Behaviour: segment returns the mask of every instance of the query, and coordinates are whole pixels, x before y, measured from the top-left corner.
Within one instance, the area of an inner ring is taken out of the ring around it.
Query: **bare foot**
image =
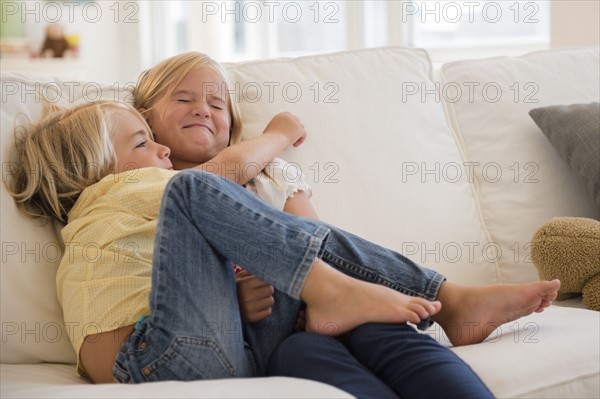
[[[431,302],[425,299],[409,296],[383,286],[370,283],[351,278],[322,263],[328,270],[319,270],[329,275],[325,280],[322,275],[317,281],[321,283],[318,288],[317,296],[312,298],[303,297],[307,304],[306,315],[306,331],[315,332],[325,335],[340,335],[362,324],[372,322],[391,323],[418,322],[431,316],[440,311],[442,304],[438,301]],[[321,267],[318,263],[313,266],[312,273]]]
[[[436,322],[443,328],[451,343],[455,346],[467,345],[481,342],[502,324],[512,321],[535,312],[541,312],[550,305],[557,295],[560,284],[560,280],[554,280],[512,285],[493,285],[481,287],[469,287],[447,282],[443,282],[437,297],[443,304],[443,310],[432,318]]]

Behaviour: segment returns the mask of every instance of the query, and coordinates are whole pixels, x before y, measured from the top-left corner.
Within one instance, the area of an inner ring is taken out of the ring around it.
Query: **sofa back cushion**
[[[499,281],[513,283],[533,280],[539,278],[530,257],[530,242],[535,231],[544,222],[554,216],[576,216],[600,219],[598,208],[582,182],[562,159],[528,114],[531,109],[554,105],[565,105],[599,101],[599,52],[597,48],[542,51],[515,58],[502,57],[485,60],[453,62],[442,66],[440,88],[452,126],[457,134],[467,160],[473,164],[474,179],[485,224],[499,252]]]
[[[243,134],[248,137],[260,134],[271,118],[280,111],[292,111],[302,121],[308,133],[308,139],[300,148],[290,150],[281,157],[299,165],[314,193],[312,201],[322,219],[370,240],[401,252],[416,262],[438,270],[453,280],[478,284],[497,282],[495,259],[488,257],[486,245],[489,240],[484,229],[458,146],[447,123],[442,105],[432,94],[424,100],[415,91],[435,92],[435,85],[431,78],[431,64],[426,51],[394,47],[350,51],[290,59],[265,60],[231,65],[230,70],[240,95],[239,99],[244,123]]]
[[[282,156],[299,165],[313,189],[315,206],[323,219],[379,243],[403,252],[416,261],[439,270],[454,280],[484,284],[496,281],[496,263],[485,258],[482,249],[488,239],[482,226],[471,186],[464,174],[456,174],[463,160],[446,121],[442,105],[435,101],[423,101],[408,94],[416,87],[432,90],[431,65],[425,51],[397,48],[354,51],[286,60],[271,60],[229,65],[235,81],[234,101],[240,101],[245,124],[245,137],[260,134],[272,116],[286,110],[296,113],[304,123],[310,135],[307,144]],[[3,185],[1,189],[2,242],[2,363],[74,362],[74,353],[69,344],[55,290],[55,274],[60,256],[60,243],[52,225],[44,226],[19,214]],[[41,117],[42,103],[34,93],[40,91],[51,100],[67,105],[73,102],[123,98],[123,94],[92,82],[65,82],[41,77],[4,74],[2,80],[2,161],[6,160],[12,143],[15,120],[18,114],[34,123]],[[10,177],[9,169],[4,168],[3,179]]]
[[[461,84],[496,82],[506,94],[516,82],[522,90],[532,90],[524,85],[531,81],[539,86],[537,104],[501,100],[493,104],[480,96],[446,105],[456,134],[449,127],[444,110],[444,89],[436,91],[427,54],[422,50],[398,48],[379,48],[287,59],[268,60],[228,65],[234,82],[233,100],[239,101],[243,116],[245,138],[259,134],[278,111],[293,111],[303,122],[310,136],[305,144],[281,156],[299,166],[314,191],[313,202],[323,220],[401,252],[418,263],[438,270],[454,281],[476,284],[535,279],[533,267],[526,262],[527,244],[537,225],[553,215],[598,216],[592,201],[571,173],[527,115],[528,109],[548,104],[598,101],[598,52],[591,50],[539,53],[524,57],[449,64],[442,72],[445,81]],[[55,274],[60,256],[60,242],[52,226],[42,225],[19,214],[3,185],[0,189],[2,248],[1,281],[2,363],[75,362],[74,352],[69,344],[55,290]],[[10,166],[7,162],[17,114],[35,123],[41,116],[42,104],[35,91],[63,104],[104,98],[131,101],[126,90],[117,91],[92,82],[63,82],[42,77],[2,74],[1,140],[3,179],[10,177]],[[496,183],[482,181],[482,172],[491,181],[496,165],[486,166],[495,161],[504,173]],[[513,184],[512,168],[517,162],[518,182]],[[560,69],[577,72],[561,74]]]
[[[1,273],[1,290],[0,317],[2,329],[2,347],[0,358],[1,363],[33,363],[42,362],[75,363],[75,353],[69,341],[56,293],[55,282],[56,271],[62,255],[63,247],[59,239],[58,229],[51,223],[42,224],[39,220],[30,219],[18,211],[2,183],[0,190]],[[68,82],[41,76],[17,74],[2,74],[0,85],[2,100],[0,134],[2,173],[3,182],[10,177],[13,166],[9,161],[9,155],[14,139],[14,126],[37,122],[41,117],[43,106],[42,96],[52,103],[64,106],[84,101],[107,100],[129,100],[127,90],[118,90],[92,82]]]

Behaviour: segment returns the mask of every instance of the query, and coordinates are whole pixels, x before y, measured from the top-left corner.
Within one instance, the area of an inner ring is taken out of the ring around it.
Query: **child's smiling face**
[[[118,128],[112,140],[117,160],[117,167],[115,172],[118,173],[134,169],[149,167],[156,167],[164,169],[174,169],[169,158],[170,154],[170,148],[153,141],[147,126],[141,117],[128,110],[122,110],[117,110],[114,119],[115,123]]]
[[[172,149],[171,159],[177,169],[194,166],[212,159],[228,145],[231,127],[231,120],[225,82],[219,73],[209,67],[204,67],[189,72],[182,80],[168,97],[161,98],[153,109],[147,113],[147,119],[157,140]]]

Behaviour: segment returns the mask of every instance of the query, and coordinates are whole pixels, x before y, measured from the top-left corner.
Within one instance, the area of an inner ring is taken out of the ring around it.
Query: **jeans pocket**
[[[188,381],[195,380],[228,378],[233,377],[235,373],[235,369],[232,365],[216,342],[209,340],[193,337],[177,336],[171,342],[167,348],[161,356],[144,367],[141,370],[147,381],[162,381],[171,380]]]

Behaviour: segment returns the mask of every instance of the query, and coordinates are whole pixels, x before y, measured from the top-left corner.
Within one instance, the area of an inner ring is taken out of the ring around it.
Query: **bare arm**
[[[288,198],[284,206],[283,211],[292,214],[317,220],[320,220],[309,198],[304,191],[297,191],[293,197]]]
[[[228,147],[222,151],[215,157],[209,161],[196,167],[198,169],[217,174],[227,178],[239,184],[244,184],[258,175],[265,165],[291,146],[297,147],[303,143],[306,137],[306,133],[303,126],[297,117],[288,112],[283,112],[275,116],[265,129],[262,135]]]

